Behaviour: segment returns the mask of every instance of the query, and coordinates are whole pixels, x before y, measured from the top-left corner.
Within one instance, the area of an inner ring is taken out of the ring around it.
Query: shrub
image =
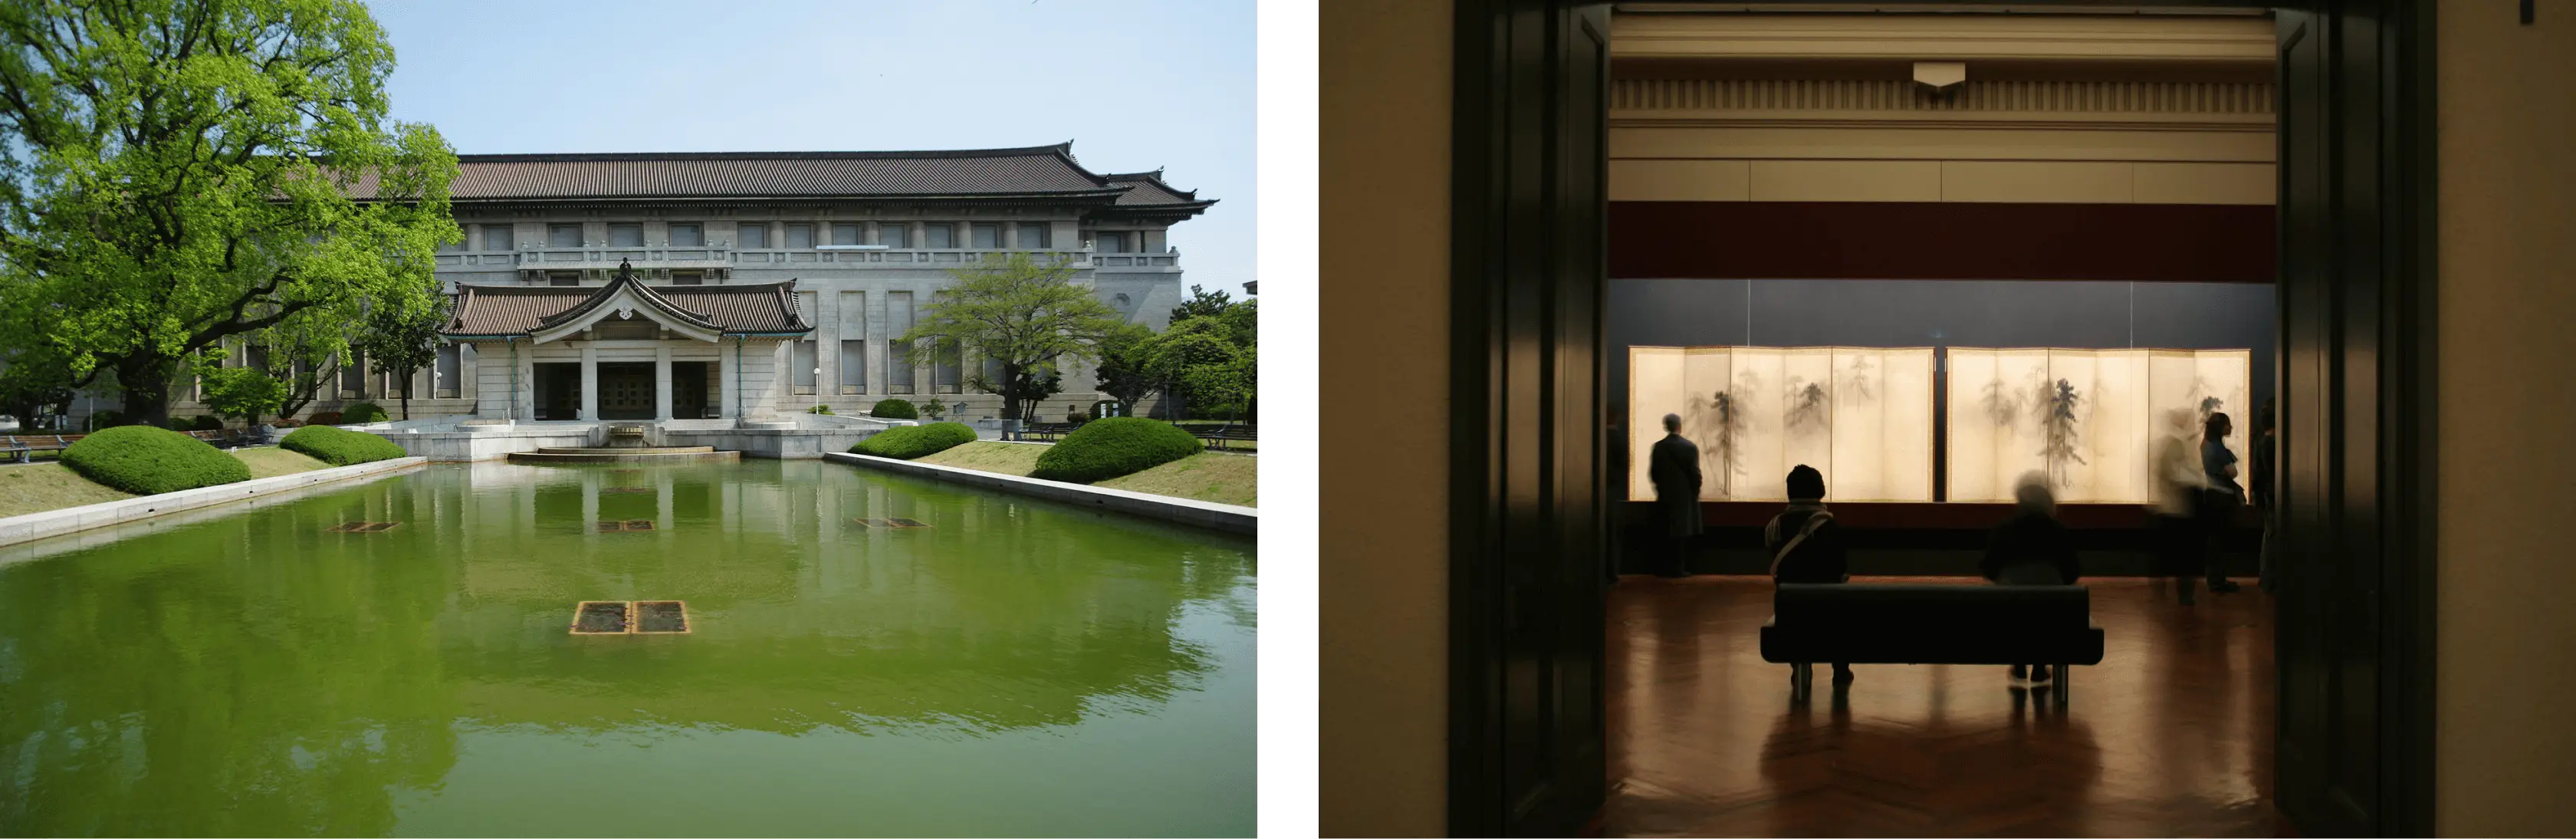
[[[387,421],[390,417],[381,407],[371,402],[359,402],[344,406],[339,423],[334,424],[361,424]]]
[[[87,435],[64,450],[61,459],[65,465],[94,482],[128,492],[149,495],[249,480],[251,476],[246,463],[204,442],[180,433],[144,425],[113,427]]]
[[[318,423],[300,428],[286,435],[280,442],[282,448],[304,454],[337,466],[345,466],[408,456],[400,446],[380,436],[366,432],[350,431]]]
[[[874,417],[882,419],[917,419],[918,415],[912,403],[902,399],[889,398],[880,401],[872,407],[871,413]]]
[[[1029,478],[1086,483],[1124,476],[1201,452],[1203,443],[1185,431],[1168,424],[1145,419],[1112,417],[1094,420],[1081,426],[1040,456]]]
[[[342,412],[332,411],[314,413],[307,421],[310,425],[340,425],[343,417]]]
[[[88,428],[92,430],[102,430],[108,428],[122,426],[127,424],[123,412],[116,410],[100,410],[92,413],[88,420]]]
[[[944,418],[949,407],[935,398],[917,406],[921,414],[936,421]]]
[[[818,404],[809,409],[808,413],[822,415],[835,415],[834,411],[828,404]]]
[[[194,419],[192,430],[201,431],[218,431],[223,429],[224,425],[221,418],[211,415],[201,415]]]
[[[859,454],[906,460],[927,456],[977,439],[976,431],[964,424],[951,422],[937,422],[926,425],[894,428],[874,434],[853,446],[850,451]]]

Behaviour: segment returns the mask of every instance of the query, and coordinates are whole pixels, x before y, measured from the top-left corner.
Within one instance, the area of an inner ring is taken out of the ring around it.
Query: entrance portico
[[[452,340],[473,345],[482,360],[476,385],[478,418],[517,421],[683,420],[760,418],[776,412],[786,343],[812,331],[793,301],[793,283],[653,288],[641,282],[625,264],[609,284],[594,289],[522,286],[460,285],[454,317],[441,333]]]

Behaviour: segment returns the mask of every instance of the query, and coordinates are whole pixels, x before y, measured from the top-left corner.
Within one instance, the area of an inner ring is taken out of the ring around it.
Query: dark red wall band
[[[1613,278],[1800,279],[1988,279],[2226,282],[2272,282],[2276,270],[2275,211],[2266,205],[2061,204],[1839,202],[1612,202],[1609,206],[1609,275]]]

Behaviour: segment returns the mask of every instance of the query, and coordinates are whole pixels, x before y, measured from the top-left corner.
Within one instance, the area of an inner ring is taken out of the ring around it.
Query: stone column
[[[737,393],[739,343],[729,346],[720,341],[717,346],[719,359],[718,367],[720,403],[717,410],[719,417],[740,420],[738,405],[740,399]]]
[[[533,365],[534,342],[522,347],[511,341],[512,363],[518,370],[518,381],[511,398],[515,401],[514,412],[516,421],[532,421],[536,418],[534,392],[536,386]]]
[[[666,345],[656,348],[655,375],[655,414],[657,419],[666,421],[673,419],[673,404],[674,400],[671,349]]]
[[[597,362],[597,351],[594,347],[584,346],[580,353],[580,365],[581,397],[579,418],[585,421],[599,421]]]

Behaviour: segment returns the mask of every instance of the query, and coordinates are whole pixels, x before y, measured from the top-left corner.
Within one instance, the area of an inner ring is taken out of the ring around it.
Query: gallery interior
[[[2465,389],[2563,372],[2568,292],[2540,279],[2576,255],[2523,214],[2566,221],[2576,173],[2557,161],[2576,111],[2536,78],[2576,78],[2571,22],[2452,2],[2186,3],[2175,6],[1459,1],[1398,13],[1326,4],[1322,71],[1324,239],[1364,244],[1326,253],[1324,295],[1325,399],[1363,399],[1374,381],[1446,381],[1445,400],[1383,403],[1375,431],[1325,423],[1322,813],[1326,835],[2537,835],[2576,827],[2545,779],[2576,780],[2576,730],[2509,685],[2565,681],[2569,618],[2488,575],[2570,582],[2524,557],[2542,542],[2467,522],[2497,508],[2533,514],[2568,500],[2564,483],[2462,459],[2510,450],[2561,476],[2576,456],[2537,421],[2464,406]],[[1914,624],[1800,606],[1771,578],[1793,466],[1814,467],[1848,547],[1849,588],[1987,589],[1980,562],[2029,474],[2046,484],[2078,557],[2096,649],[2046,691],[2006,663],[1937,649],[2019,605],[1955,612],[1884,598]],[[2260,586],[2267,510],[2235,509],[2208,547],[2235,592],[2171,577],[2158,471],[2214,434],[2223,459],[2269,467],[2278,591]],[[1818,613],[1895,636],[1918,657],[1863,658],[1827,685],[1824,653],[1782,653],[1773,642]],[[1676,536],[1650,473],[1667,414],[1696,448],[1702,533]],[[2272,458],[2255,457],[2267,406],[2278,419]],[[1678,542],[1689,575],[1660,574]]]

